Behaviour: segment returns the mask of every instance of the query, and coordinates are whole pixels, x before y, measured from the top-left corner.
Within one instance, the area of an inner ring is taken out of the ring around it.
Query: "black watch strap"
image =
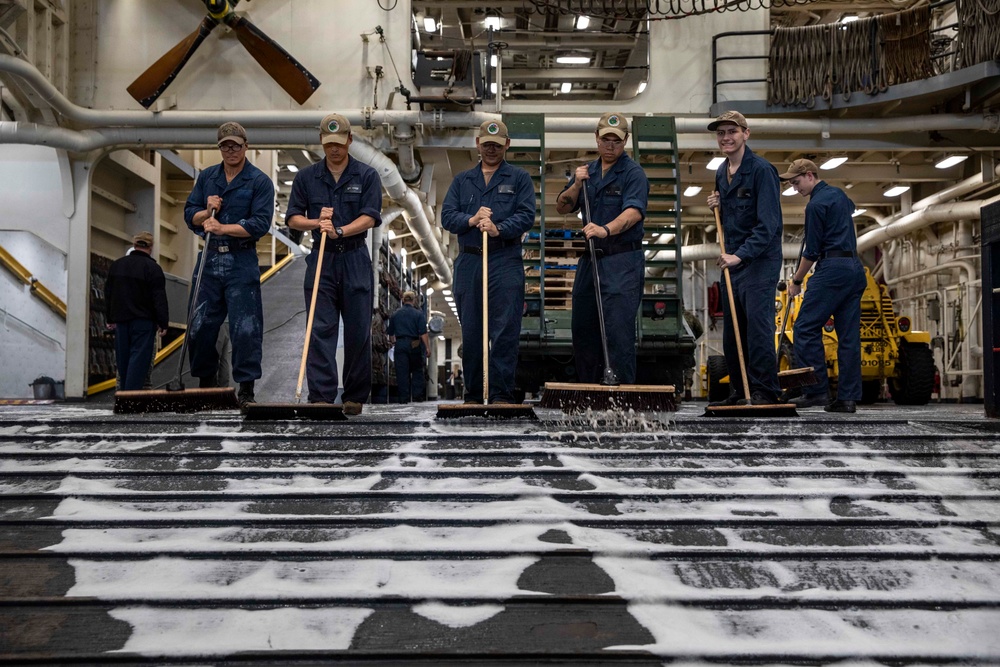
[[[793,285],[800,286],[803,284],[803,280],[792,279]]]
[[[334,228],[334,230],[339,239],[343,237],[343,228],[338,226]]]

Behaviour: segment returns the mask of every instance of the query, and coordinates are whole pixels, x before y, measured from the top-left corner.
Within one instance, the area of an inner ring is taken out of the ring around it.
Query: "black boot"
[[[217,377],[213,375],[214,376],[203,377],[199,378],[199,388],[218,388]]]
[[[254,380],[239,383],[240,387],[238,394],[238,399],[241,406],[251,403],[255,403],[254,386]]]

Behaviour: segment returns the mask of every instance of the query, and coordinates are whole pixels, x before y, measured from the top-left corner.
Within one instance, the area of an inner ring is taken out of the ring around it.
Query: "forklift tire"
[[[860,402],[862,404],[868,405],[876,403],[880,397],[882,388],[882,380],[870,380],[868,381],[862,381],[862,394]]]
[[[896,377],[890,380],[890,386],[892,397],[895,403],[901,405],[926,405],[930,400],[933,389],[935,370],[932,350],[926,344],[901,342],[899,350],[899,356],[896,363]]]
[[[713,355],[708,357],[707,366],[708,401],[713,402],[725,400],[730,394],[730,385],[720,383],[720,380],[729,374],[725,357],[722,355]]]

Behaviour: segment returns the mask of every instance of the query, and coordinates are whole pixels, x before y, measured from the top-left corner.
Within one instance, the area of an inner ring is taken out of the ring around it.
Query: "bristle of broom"
[[[794,404],[769,404],[767,405],[745,405],[707,406],[703,416],[710,417],[724,417],[737,418],[741,417],[760,418],[783,417],[799,417]]]
[[[537,420],[537,416],[531,406],[520,404],[457,404],[439,404],[436,419],[447,419],[467,417],[481,417],[495,419],[510,419]]]
[[[297,404],[269,403],[249,403],[242,409],[244,420],[249,421],[317,420],[326,421],[335,421],[348,420],[343,411],[343,406],[338,404],[312,403]]]
[[[794,389],[813,385],[818,383],[818,379],[813,368],[809,367],[793,369],[778,372],[779,385],[782,390]]]
[[[546,383],[538,406],[545,408],[561,409],[565,412],[580,412],[588,410],[607,411],[663,412],[676,410],[675,389],[673,385],[627,385],[607,386],[598,384]]]
[[[240,407],[234,388],[194,388],[177,391],[156,390],[119,391],[115,395],[115,402],[113,410],[114,414],[132,414],[156,412],[172,412],[185,413],[212,410],[236,410]]]

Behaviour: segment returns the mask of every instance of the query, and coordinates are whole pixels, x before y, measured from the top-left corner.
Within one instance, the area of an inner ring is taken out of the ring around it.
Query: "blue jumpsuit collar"
[[[726,175],[726,170],[728,170],[728,159],[720,166],[719,170],[723,176],[719,180],[722,187],[725,187],[727,192],[736,187],[740,186],[744,178],[750,175],[752,171],[755,154],[748,145],[744,145],[744,154],[738,170],[733,176],[731,182]]]
[[[481,160],[475,168],[479,173],[479,178],[472,180],[472,184],[483,192],[487,192],[495,187],[499,184],[499,177],[509,177],[512,173],[512,166],[504,160],[503,160],[491,178],[489,184],[484,186],[485,180],[482,169],[482,162]]]
[[[337,189],[345,185],[358,175],[357,162],[353,157],[348,156],[348,163],[343,173],[339,182],[335,181],[326,163],[326,157],[323,158],[323,168],[317,171],[316,178],[322,181],[329,187],[333,189]]]

